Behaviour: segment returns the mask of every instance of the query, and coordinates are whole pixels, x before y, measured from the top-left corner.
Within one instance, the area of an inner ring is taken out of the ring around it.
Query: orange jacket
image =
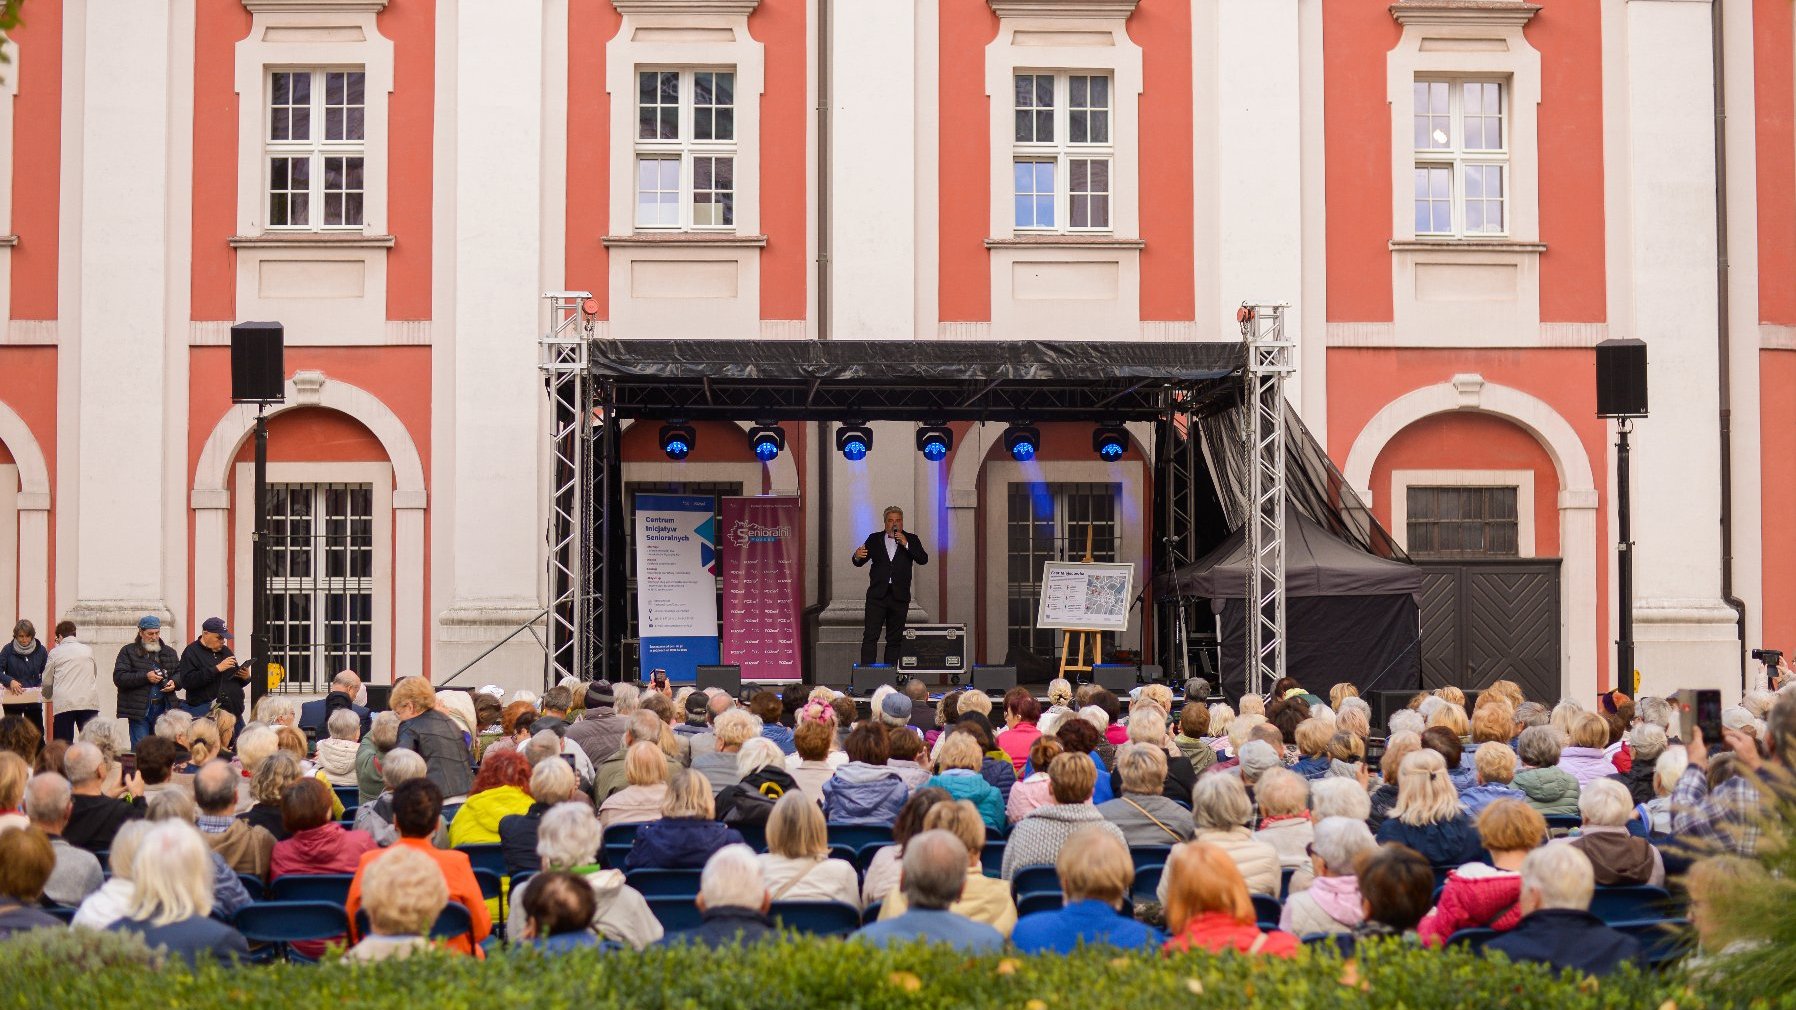
[[[449,900],[463,905],[471,912],[473,944],[465,936],[452,939],[445,944],[448,948],[476,956],[483,956],[478,945],[491,933],[491,917],[468,856],[460,851],[437,849],[429,840],[400,837],[392,847],[406,846],[424,853],[436,862],[447,884]],[[352,926],[361,903],[362,877],[368,866],[392,849],[378,849],[362,854],[345,906]]]

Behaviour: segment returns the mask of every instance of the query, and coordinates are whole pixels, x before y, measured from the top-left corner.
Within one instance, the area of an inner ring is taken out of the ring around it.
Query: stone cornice
[[[738,17],[746,17],[757,8],[759,0],[613,0],[613,5],[620,14],[678,16],[718,15]]]
[[[1401,0],[1390,5],[1389,10],[1394,19],[1404,25],[1452,25],[1475,26],[1504,25],[1523,26],[1541,9],[1541,5],[1517,0]]]
[[[389,0],[243,0],[243,6],[253,14],[272,13],[381,13],[388,4]]]
[[[987,0],[993,11],[1001,18],[1062,19],[1127,19],[1137,7],[1137,0]]]

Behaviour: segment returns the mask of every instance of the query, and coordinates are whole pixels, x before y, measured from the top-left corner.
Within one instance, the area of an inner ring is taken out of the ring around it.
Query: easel
[[[1078,674],[1084,673],[1087,680],[1101,657],[1101,631],[1097,629],[1068,628],[1062,630],[1062,640],[1060,652],[1059,677],[1068,678],[1069,671],[1075,675],[1071,680],[1079,682]],[[1092,545],[1094,525],[1088,523],[1083,563],[1093,563]],[[1071,661],[1076,648],[1077,661]]]

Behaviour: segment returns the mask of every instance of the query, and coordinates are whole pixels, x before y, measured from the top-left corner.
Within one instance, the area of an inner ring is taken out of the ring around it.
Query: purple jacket
[[[1562,749],[1558,767],[1576,778],[1581,788],[1593,780],[1615,775],[1617,770],[1609,757],[1599,748],[1568,746]]]

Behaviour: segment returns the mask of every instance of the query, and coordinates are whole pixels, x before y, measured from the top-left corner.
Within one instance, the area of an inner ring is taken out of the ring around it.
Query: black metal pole
[[[249,690],[251,709],[267,692],[266,668],[270,659],[267,629],[268,547],[267,458],[268,432],[264,403],[259,403],[257,408],[253,473],[254,499],[251,557],[252,608],[251,617],[250,655],[252,662]]]
[[[1616,472],[1617,476],[1618,561],[1617,570],[1618,594],[1617,687],[1630,695],[1634,693],[1633,673],[1635,669],[1632,607],[1633,599],[1633,577],[1631,527],[1629,439],[1631,420],[1625,417],[1618,419],[1618,431]]]

